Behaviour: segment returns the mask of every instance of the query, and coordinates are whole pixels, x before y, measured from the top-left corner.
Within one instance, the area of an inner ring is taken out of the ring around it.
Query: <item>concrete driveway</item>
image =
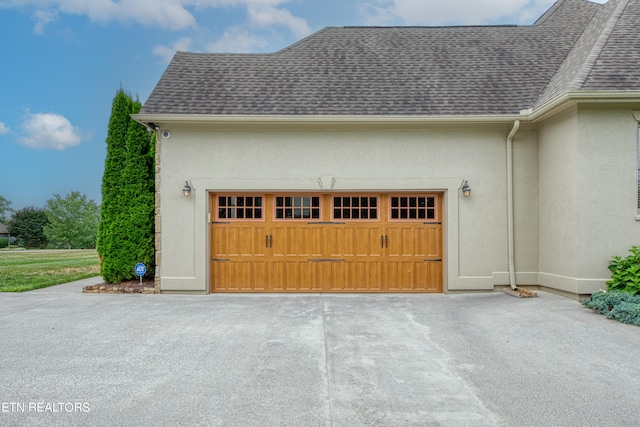
[[[640,353],[640,328],[606,320],[571,300],[543,292],[535,299],[517,299],[501,293],[443,295],[347,295],[325,294],[295,295],[120,295],[80,294],[81,286],[97,279],[89,280],[21,294],[0,293],[0,425],[98,425],[325,426],[636,426],[640,415],[640,381],[637,370]]]

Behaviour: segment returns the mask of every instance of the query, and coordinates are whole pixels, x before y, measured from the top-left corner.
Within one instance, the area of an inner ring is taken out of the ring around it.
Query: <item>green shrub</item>
[[[0,249],[8,247],[8,243],[9,239],[7,238],[0,238]]]
[[[622,302],[614,307],[607,316],[610,319],[615,319],[623,323],[625,323],[640,326],[640,303]]]
[[[609,290],[616,290],[633,294],[640,294],[640,247],[636,246],[632,246],[630,250],[631,254],[625,258],[614,256],[608,267],[612,274],[612,279],[606,282]]]
[[[627,292],[613,291],[608,292],[601,292],[594,294],[590,297],[583,300],[582,304],[600,314],[604,315],[608,318],[617,320],[623,323],[631,324],[640,326],[640,295],[635,295]]]
[[[120,89],[114,98],[107,136],[107,151],[102,186],[102,202],[97,240],[97,250],[101,260],[101,275],[107,283],[119,283],[125,280],[136,278],[134,267],[139,261],[147,266],[147,276],[154,277],[155,248],[154,244],[155,196],[155,134],[149,134],[146,127],[136,122],[131,118],[131,114],[137,114],[141,108],[141,103]]]

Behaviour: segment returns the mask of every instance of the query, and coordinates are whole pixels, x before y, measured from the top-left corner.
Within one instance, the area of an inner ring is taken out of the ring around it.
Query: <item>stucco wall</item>
[[[577,259],[578,245],[577,237],[578,221],[577,196],[577,111],[573,109],[542,125],[539,132],[539,282],[544,285],[570,292],[577,292],[576,280],[578,273]]]
[[[457,126],[396,127],[392,126],[253,126],[243,125],[193,128],[182,125],[164,126],[171,131],[171,138],[162,141],[161,199],[162,255],[160,271],[162,290],[206,291],[208,287],[208,239],[207,220],[209,191],[373,191],[436,190],[445,192],[445,290],[493,289],[494,284],[507,284],[506,136],[511,125]],[[537,134],[531,130],[522,130],[514,141],[516,225],[517,270],[527,282],[536,280],[538,213]],[[464,177],[472,188],[472,196],[465,200],[457,189]],[[182,197],[181,190],[187,178],[194,186],[193,197]]]
[[[637,205],[637,171],[638,125],[630,109],[619,109],[613,110],[590,107],[579,108],[578,119],[578,146],[578,203],[580,227],[577,239],[579,248],[578,265],[579,277],[585,279],[607,279],[611,276],[607,266],[613,255],[626,256],[630,246],[640,244],[640,222],[636,221]],[[597,283],[585,283],[584,286],[595,292]]]
[[[607,287],[604,282],[611,276],[606,266],[613,255],[625,255],[630,246],[640,243],[640,222],[636,221],[637,203],[637,139],[638,125],[630,109],[608,109],[602,106],[580,106],[541,126],[539,141],[540,187],[540,250],[539,276],[540,284],[577,294],[588,294]]]

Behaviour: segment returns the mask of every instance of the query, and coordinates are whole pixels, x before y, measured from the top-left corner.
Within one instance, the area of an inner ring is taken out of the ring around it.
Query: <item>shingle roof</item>
[[[638,43],[638,31],[640,27],[640,0],[611,0],[601,7],[537,101],[535,106],[540,106],[567,91],[596,90],[640,90],[640,73],[637,66],[640,62],[640,43]]]
[[[611,20],[611,31],[604,44],[587,79],[581,87],[586,90],[640,90],[640,0],[630,0],[625,2],[621,2],[617,12],[621,14],[614,16]]]
[[[9,231],[8,226],[7,226],[4,224],[0,224],[0,234],[9,234]]]
[[[604,6],[583,0],[560,0],[532,26],[398,27],[360,27],[326,28],[281,51],[271,54],[209,54],[178,52],[139,114],[230,115],[445,115],[516,114],[575,86],[578,74],[582,76],[581,89],[626,88],[629,83],[640,87],[640,74],[629,70],[630,65],[623,52],[630,45],[636,44],[639,0],[611,0]],[[633,13],[617,16],[625,3]],[[593,69],[584,66],[593,59]],[[607,28],[611,34],[603,41]],[[598,40],[604,46],[597,50]]]

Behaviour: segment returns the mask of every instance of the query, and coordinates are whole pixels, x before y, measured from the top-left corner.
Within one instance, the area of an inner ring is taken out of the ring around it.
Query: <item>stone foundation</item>
[[[142,286],[132,286],[121,284],[115,285],[111,284],[107,284],[91,285],[83,287],[82,293],[96,293],[119,294],[155,294],[156,290],[152,282],[151,286],[144,286],[149,284],[147,283]]]

